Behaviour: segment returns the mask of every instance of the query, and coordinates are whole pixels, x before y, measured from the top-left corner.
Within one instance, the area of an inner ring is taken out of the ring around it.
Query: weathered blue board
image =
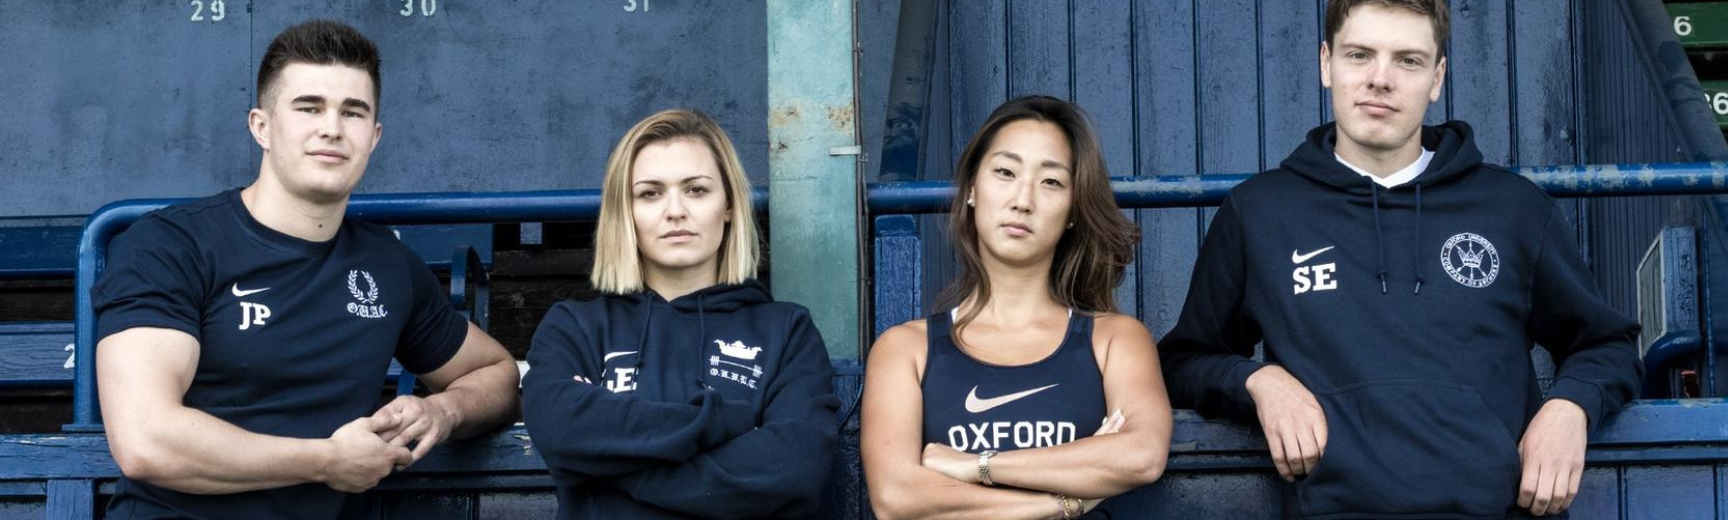
[[[0,3],[0,94],[13,102],[0,128],[0,194],[0,216],[80,215],[119,199],[194,196],[248,183],[257,173],[259,151],[245,128],[246,111],[253,106],[257,63],[273,35],[292,24],[321,16],[351,23],[379,44],[384,63],[380,118],[385,130],[360,191],[381,192],[597,188],[610,148],[631,124],[656,110],[689,105],[712,113],[729,131],[753,180],[766,180],[765,10],[760,2],[702,2],[646,0],[480,2],[471,0],[331,1],[326,0],[102,2],[8,2]]]

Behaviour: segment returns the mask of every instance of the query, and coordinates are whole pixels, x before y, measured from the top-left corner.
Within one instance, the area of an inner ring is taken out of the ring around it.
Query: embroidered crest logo
[[[1474,288],[1486,288],[1496,279],[1500,266],[1500,260],[1496,249],[1485,237],[1471,233],[1458,233],[1444,243],[1440,257],[1441,265],[1451,278],[1463,285]]]
[[[357,270],[350,270],[347,279],[347,287],[350,294],[358,303],[351,302],[347,304],[347,312],[363,318],[376,319],[384,318],[388,314],[383,305],[376,304],[379,299],[379,289],[373,277],[367,271]],[[364,292],[361,291],[357,282],[362,276],[368,289]]]
[[[741,341],[728,342],[717,339],[713,341],[718,345],[721,355],[711,355],[708,359],[710,365],[709,376],[731,381],[755,389],[765,370],[761,365],[752,362],[764,348],[759,346],[751,347],[747,346]],[[724,358],[738,359],[745,362],[735,362]]]

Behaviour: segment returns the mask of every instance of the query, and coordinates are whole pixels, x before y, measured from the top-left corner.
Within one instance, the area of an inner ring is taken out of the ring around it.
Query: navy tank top
[[[1093,317],[1071,311],[1066,334],[1054,353],[1039,361],[1020,366],[999,366],[981,362],[964,353],[950,338],[953,318],[950,312],[940,312],[928,317],[928,356],[923,384],[923,442],[940,443],[971,454],[990,450],[1007,451],[1055,446],[1093,435],[1107,414],[1101,374],[1092,347]]]

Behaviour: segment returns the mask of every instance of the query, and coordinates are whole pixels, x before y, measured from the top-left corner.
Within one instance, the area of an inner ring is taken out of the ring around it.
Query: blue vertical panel
[[[951,4],[950,23],[950,85],[952,109],[949,126],[955,161],[965,145],[995,107],[1008,99],[1007,87],[1007,36],[1005,31],[1007,16],[1004,4],[997,2],[975,2],[955,1]]]
[[[231,0],[213,13],[208,2],[8,2],[0,19],[0,93],[10,102],[0,129],[0,187],[0,214],[13,216],[83,214],[117,198],[190,196],[228,188],[231,171],[257,171],[256,148],[246,130],[245,117],[252,100],[246,0]]]
[[[360,190],[366,192],[598,188],[610,149],[631,125],[653,112],[684,105],[710,113],[728,132],[751,179],[761,184],[767,179],[766,17],[760,2],[695,3],[648,0],[569,2],[550,0],[498,3],[428,0],[332,3],[319,0],[285,0],[254,3],[253,53],[256,59],[280,30],[311,17],[332,17],[354,25],[378,44],[383,59],[380,119],[385,129]]]
[[[922,317],[921,275],[923,260],[921,253],[923,249],[916,227],[916,217],[911,215],[887,215],[874,217],[874,257],[873,268],[875,323],[872,337],[878,336],[893,326]]]
[[[1262,107],[1261,162],[1254,170],[1261,171],[1275,167],[1302,143],[1308,131],[1322,123],[1322,104],[1330,104],[1329,97],[1324,97],[1319,74],[1319,47],[1322,40],[1319,3],[1283,0],[1279,1],[1263,1],[1260,6],[1261,72],[1260,95],[1264,102]]]
[[[1240,173],[1258,170],[1260,154],[1260,78],[1259,59],[1261,47],[1257,32],[1249,29],[1259,23],[1258,3],[1254,0],[1210,0],[1200,4],[1193,21],[1198,40],[1198,90],[1196,98],[1199,105],[1200,147],[1199,167],[1201,174]]]
[[[1158,483],[1106,501],[1102,507],[1117,513],[1115,518],[1228,519],[1275,519],[1281,516],[1279,487],[1285,485],[1275,474],[1259,473],[1195,473],[1168,473]]]
[[[858,74],[859,104],[858,111],[864,156],[867,162],[869,179],[878,180],[883,167],[886,122],[890,117],[889,99],[901,6],[901,0],[879,0],[868,2],[857,2],[857,34],[860,57]],[[928,98],[921,92],[918,98]]]
[[[1008,98],[1032,94],[1045,94],[1066,99],[1071,99],[1070,11],[1067,3],[1044,0],[1009,0],[1007,30]]]
[[[1723,514],[1728,512],[1728,494],[1722,491],[1728,491],[1728,466],[1718,464],[1715,468],[1715,482],[1716,498],[1715,509],[1719,517]]]
[[[1138,137],[1135,131],[1136,102],[1135,97],[1135,56],[1132,0],[1079,1],[1074,5],[1072,43],[1073,100],[1086,109],[1098,132],[1098,136],[1109,171],[1116,176],[1137,175],[1134,157]]]
[[[959,144],[954,143],[955,133],[953,129],[953,106],[955,90],[950,88],[955,53],[952,26],[952,15],[947,2],[939,0],[928,0],[938,2],[937,8],[931,71],[928,86],[929,90],[925,121],[927,127],[922,133],[924,140],[924,161],[919,180],[950,180]]]
[[[1714,489],[1716,481],[1714,468],[1707,466],[1634,466],[1623,469],[1622,489],[1624,494],[1625,514],[1621,517],[1627,520],[1658,520],[1715,518],[1715,494],[1706,491]]]
[[[1508,22],[1509,0],[1465,0],[1453,3],[1451,42],[1447,73],[1452,79],[1450,86],[1451,119],[1464,120],[1473,127],[1477,145],[1488,163],[1508,164],[1511,158],[1512,134],[1511,121],[1513,96],[1510,82],[1512,75],[1509,46],[1516,36]]]
[[[1581,519],[1596,518],[1618,518],[1620,514],[1620,469],[1613,467],[1588,467],[1580,481],[1579,492],[1569,510],[1572,517]]]
[[[1572,1],[1560,2],[1510,2],[1512,10],[1511,19],[1516,23],[1512,82],[1512,122],[1514,145],[1509,163],[1519,165],[1550,165],[1574,163],[1577,157],[1576,105],[1578,98],[1574,83],[1573,55],[1576,47],[1570,37],[1572,24]]]
[[[1096,128],[1106,165],[1113,176],[1136,175],[1134,159],[1137,137],[1135,127],[1133,4],[1132,0],[1074,2],[1072,16],[1073,100],[1086,109]],[[1135,263],[1127,267],[1123,283],[1116,290],[1118,312],[1138,316],[1139,269]],[[1123,212],[1129,219],[1138,220],[1133,210]]]
[[[52,520],[78,520],[94,518],[95,490],[94,481],[89,479],[50,479],[47,484],[47,500],[45,518]]]
[[[1199,120],[1195,108],[1196,90],[1195,1],[1148,0],[1135,2],[1133,15],[1136,115],[1136,176],[1196,174]],[[1142,237],[1137,260],[1140,273],[1140,317],[1156,337],[1170,330],[1181,310],[1200,238],[1197,223],[1198,210],[1188,209],[1140,210]]]

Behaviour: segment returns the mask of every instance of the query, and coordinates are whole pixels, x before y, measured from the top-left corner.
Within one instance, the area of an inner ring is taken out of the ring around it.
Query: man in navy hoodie
[[[1336,122],[1314,129],[1282,165],[1240,184],[1223,202],[1207,232],[1180,321],[1160,343],[1173,403],[1209,414],[1259,420],[1279,474],[1295,484],[1286,489],[1285,516],[1308,518],[1495,518],[1562,513],[1571,504],[1582,476],[1588,431],[1635,396],[1642,370],[1633,343],[1639,325],[1603,302],[1573,242],[1575,232],[1547,195],[1517,173],[1483,162],[1468,124],[1421,125],[1427,106],[1438,99],[1446,69],[1447,8],[1442,0],[1330,0],[1326,15],[1326,39],[1320,48],[1321,78],[1331,94]],[[1559,365],[1555,383],[1544,397],[1528,354],[1534,343],[1546,347]],[[1250,358],[1263,341],[1266,362]]]

